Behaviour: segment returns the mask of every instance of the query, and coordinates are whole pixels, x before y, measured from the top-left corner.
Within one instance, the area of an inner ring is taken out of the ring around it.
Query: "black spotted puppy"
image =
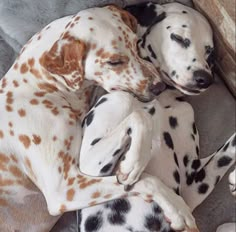
[[[140,55],[144,58],[152,62],[161,73],[163,80],[170,85],[171,85],[188,95],[199,94],[207,89],[213,82],[213,77],[211,73],[211,69],[214,56],[213,33],[208,21],[198,12],[191,8],[178,3],[172,3],[161,5],[149,2],[127,7],[126,9],[137,18],[139,24],[138,27],[138,31]]]
[[[152,126],[151,136],[152,144],[152,158],[145,171],[150,174],[158,177],[177,194],[183,197],[186,202],[192,210],[202,202],[212,191],[216,185],[227,171],[235,162],[235,150],[236,136],[234,135],[216,152],[204,159],[199,159],[199,138],[196,126],[194,120],[194,115],[192,107],[184,101],[181,94],[174,90],[167,90],[156,99],[148,103],[140,102],[132,96],[127,93],[121,92],[116,92],[102,96],[84,119],[84,134],[81,151],[80,162],[81,171],[87,174],[95,176],[107,176],[119,171],[119,163],[122,164],[122,157],[129,148],[130,139],[128,139],[121,144],[118,139],[111,144],[107,144],[104,149],[96,153],[89,152],[95,144],[99,143],[101,139],[106,137],[109,132],[121,124],[132,112],[139,111],[143,111],[150,115],[149,119]],[[147,200],[145,201],[136,197],[129,197],[131,198],[117,200],[105,205],[101,205],[85,209],[80,212],[81,222],[81,231],[89,231],[91,230],[85,229],[91,226],[98,229],[90,231],[96,231],[108,232],[113,231],[140,231],[144,232],[153,231],[172,231],[165,219],[161,210],[155,210],[156,205]],[[127,132],[131,140],[137,125],[131,123]],[[134,161],[133,166],[137,165]]]

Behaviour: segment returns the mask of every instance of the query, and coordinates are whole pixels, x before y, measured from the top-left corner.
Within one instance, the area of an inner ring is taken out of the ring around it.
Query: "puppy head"
[[[207,89],[212,84],[213,80],[211,71],[213,50],[213,37],[211,28],[209,24],[203,16],[193,9],[174,2],[173,4],[169,4],[163,5],[163,10],[165,13],[165,17],[151,28],[147,34],[144,34],[142,39],[139,44],[140,49],[142,56],[147,57],[153,62],[156,67],[160,68],[162,74],[162,78],[169,84],[175,87],[186,94],[198,94]]]
[[[135,33],[137,24],[135,18],[127,12],[114,6],[109,6],[102,8],[93,8],[82,11],[71,19],[70,24],[49,51],[45,52],[41,60],[41,65],[48,70],[51,74],[59,76],[64,78],[67,85],[76,90],[83,84],[84,78],[102,87],[109,92],[113,90],[122,90],[131,92],[135,95],[144,100],[148,100],[152,98],[150,87],[153,82],[157,83],[161,81],[155,67],[150,63],[140,58],[138,54],[137,43],[137,37]]]

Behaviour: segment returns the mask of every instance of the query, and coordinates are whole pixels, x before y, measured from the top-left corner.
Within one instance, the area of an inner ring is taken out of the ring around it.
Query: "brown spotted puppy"
[[[145,158],[140,159],[140,169],[121,169],[117,177],[96,178],[80,173],[78,161],[82,136],[81,119],[88,110],[91,91],[93,85],[100,85],[108,91],[115,90],[123,90],[131,92],[144,100],[148,100],[152,97],[149,89],[154,77],[158,77],[152,65],[139,58],[136,46],[137,37],[134,32],[136,24],[135,18],[122,10],[110,5],[110,7],[88,9],[77,14],[54,21],[33,37],[22,50],[19,57],[0,83],[0,110],[1,114],[0,127],[0,231],[49,231],[58,218],[52,218],[48,215],[60,215],[64,212],[75,210],[94,205],[123,196],[139,195],[148,201],[154,200],[161,206],[173,229],[196,228],[195,222],[190,211],[181,198],[175,194],[159,180],[150,176],[141,173],[150,158],[151,143],[149,139],[152,129],[149,124],[145,123],[148,114],[140,112],[134,114],[116,130],[110,132],[110,136],[115,136],[122,144],[130,135],[132,123],[141,125],[137,128],[143,133],[132,133],[132,142],[129,151],[126,156],[128,161],[135,157],[145,154]],[[140,177],[141,179],[128,194],[124,192],[124,187],[117,182],[117,178],[124,184],[132,184]],[[45,207],[44,197],[46,201],[48,212]],[[142,147],[137,145],[146,144]]]

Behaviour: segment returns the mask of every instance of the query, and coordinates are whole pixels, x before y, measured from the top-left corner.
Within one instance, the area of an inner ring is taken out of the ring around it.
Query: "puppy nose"
[[[196,85],[200,88],[208,88],[213,82],[213,78],[211,74],[206,71],[202,69],[198,70],[197,70],[193,72],[193,78],[196,83]]]
[[[158,95],[165,90],[166,86],[166,84],[162,82],[159,82],[155,84],[151,84],[149,87],[150,92],[154,95],[156,96]]]

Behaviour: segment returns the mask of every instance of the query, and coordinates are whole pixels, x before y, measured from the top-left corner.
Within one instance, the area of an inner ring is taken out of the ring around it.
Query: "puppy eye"
[[[124,64],[124,61],[120,60],[117,60],[113,61],[109,61],[106,63],[112,66],[116,66]]]
[[[170,38],[174,41],[178,43],[183,47],[185,48],[189,47],[191,43],[189,39],[185,38],[185,39],[179,35],[172,33],[171,32]]]

